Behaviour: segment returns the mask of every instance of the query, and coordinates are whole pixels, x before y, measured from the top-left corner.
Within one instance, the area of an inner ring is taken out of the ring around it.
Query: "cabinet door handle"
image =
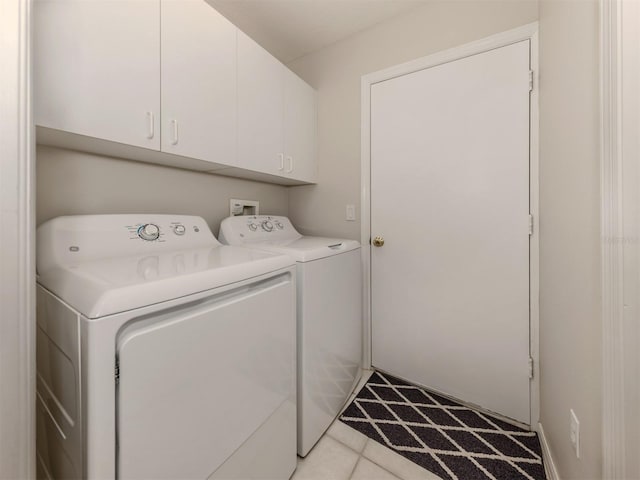
[[[288,168],[286,169],[286,173],[290,173],[293,171],[294,167],[293,159],[292,156],[287,156],[286,159],[288,164]]]
[[[284,169],[284,155],[285,154],[282,153],[278,154],[279,163],[279,167],[278,169],[279,171],[283,171]]]
[[[174,119],[172,120],[171,121],[172,125],[172,129],[173,135],[171,144],[175,146],[178,142],[178,121]]]
[[[155,129],[154,122],[154,116],[153,112],[149,111],[147,113],[148,127],[148,129],[147,138],[152,140],[155,134],[154,127]]]

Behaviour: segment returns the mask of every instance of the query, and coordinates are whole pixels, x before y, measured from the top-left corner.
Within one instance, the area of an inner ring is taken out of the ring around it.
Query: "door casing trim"
[[[530,40],[530,69],[534,72],[533,87],[530,97],[530,212],[534,217],[534,227],[530,242],[530,355],[534,363],[534,376],[530,384],[530,425],[537,426],[540,414],[539,347],[539,145],[539,122],[538,81],[539,61],[538,38],[538,21],[469,43],[362,76],[361,81],[361,233],[363,276],[363,367],[370,370],[372,361],[371,308],[371,193],[370,186],[371,158],[370,139],[371,113],[370,90],[372,85],[390,79],[523,41]]]
[[[0,234],[0,265],[0,282],[2,286],[0,330],[0,351],[2,355],[0,372],[0,477],[27,479],[36,478],[36,414],[35,410],[36,365],[35,234],[35,141],[32,110],[32,0],[15,0],[0,3],[0,22],[2,33],[2,47],[0,51],[0,73],[2,88],[0,95],[0,108],[3,113],[0,119],[0,191],[0,208],[3,228]]]
[[[622,177],[626,164],[635,161],[625,157],[623,131],[633,131],[634,125],[628,125],[623,114],[623,49],[629,41],[623,28],[623,16],[624,2],[620,0],[600,0],[600,144],[601,247],[602,339],[602,478],[608,479],[627,478],[626,469],[627,462],[626,429],[634,427],[633,419],[627,418],[625,404],[625,354],[625,305],[627,301],[633,306],[638,300],[625,298],[625,270],[637,270],[637,265],[625,257],[625,248],[635,242],[625,232],[625,211],[632,208]]]

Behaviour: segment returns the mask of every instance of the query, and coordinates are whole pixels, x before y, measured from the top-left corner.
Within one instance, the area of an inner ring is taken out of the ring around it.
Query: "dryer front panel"
[[[288,408],[295,412],[295,300],[294,279],[291,273],[287,273],[147,318],[142,317],[129,324],[119,335],[117,348],[119,371],[117,396],[118,478],[137,479],[207,479],[277,411]],[[295,414],[279,427],[278,441],[282,444],[274,455],[280,455],[283,461],[275,462],[279,470],[285,464],[288,471],[263,472],[268,476],[288,478],[295,467]],[[237,478],[243,478],[243,472],[236,471]]]

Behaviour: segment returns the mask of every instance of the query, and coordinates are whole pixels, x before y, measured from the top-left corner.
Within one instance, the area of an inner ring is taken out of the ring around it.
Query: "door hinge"
[[[528,367],[529,375],[529,379],[533,379],[534,377],[534,362],[532,358],[530,357],[528,360]]]
[[[534,83],[534,72],[535,71],[531,70],[529,72],[529,90],[530,92],[533,91]]]
[[[528,231],[530,236],[533,235],[534,229],[534,218],[532,214],[529,214],[529,218]]]
[[[120,362],[116,361],[114,369],[114,376],[116,384],[120,383],[119,382],[120,376],[120,370],[119,363]]]

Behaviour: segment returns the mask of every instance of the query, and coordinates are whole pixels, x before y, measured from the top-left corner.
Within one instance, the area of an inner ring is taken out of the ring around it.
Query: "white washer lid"
[[[307,262],[343,253],[360,248],[359,242],[353,240],[306,236],[293,240],[286,240],[267,242],[245,243],[245,246],[259,249],[274,253],[279,253],[288,255],[293,258],[298,262]]]
[[[284,255],[276,255],[235,246],[222,246],[212,235],[205,221],[199,217],[170,215],[142,215],[99,215],[68,217],[59,217],[40,226],[37,233],[38,249],[37,264],[40,284],[52,292],[88,318],[96,318],[159,303],[252,278],[292,266],[295,261]],[[161,235],[158,241],[142,241],[136,232],[139,227],[152,221],[160,229]],[[187,232],[179,234],[174,232],[176,224],[187,227]]]

